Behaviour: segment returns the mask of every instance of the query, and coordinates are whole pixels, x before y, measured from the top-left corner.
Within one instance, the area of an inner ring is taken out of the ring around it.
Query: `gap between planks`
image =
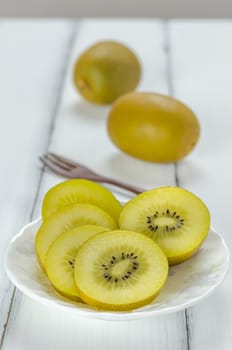
[[[49,129],[47,134],[47,138],[44,147],[44,152],[48,151],[52,138],[60,105],[61,98],[63,92],[64,82],[68,65],[67,62],[69,61],[80,27],[80,22],[71,22],[70,36],[67,45],[65,57],[64,56],[63,68],[60,74],[60,78],[58,83],[57,94],[51,115],[51,120]],[[163,20],[164,44],[164,50],[166,58],[166,71],[167,83],[168,91],[169,95],[174,96],[174,90],[172,72],[171,46],[170,39],[170,33],[169,22]],[[14,288],[11,298],[6,320],[4,324],[4,328],[0,342],[0,350],[3,349],[4,341],[7,331],[8,326],[11,316],[14,304],[17,297],[16,292],[16,288]],[[186,349],[190,350],[191,340],[191,312],[189,308],[182,312],[184,313],[185,326],[186,330]],[[41,168],[40,172],[37,186],[32,204],[32,208],[28,218],[31,220],[33,216],[37,202],[40,190],[44,175],[44,168]],[[174,162],[175,178],[175,182],[176,186],[180,186],[180,183],[178,173],[178,164]]]
[[[43,152],[46,153],[49,149],[51,143],[54,130],[55,129],[56,119],[59,111],[61,99],[63,92],[65,78],[67,73],[68,65],[74,46],[78,33],[80,29],[80,21],[76,22],[72,21],[74,22],[70,22],[70,34],[68,39],[64,57],[63,62],[63,66],[61,71],[59,80],[57,84],[57,92],[54,105],[51,112],[51,119]],[[6,320],[4,323],[3,330],[0,341],[0,350],[3,349],[4,342],[6,335],[8,326],[17,294],[16,293],[16,287],[14,287],[10,300],[9,308],[7,314]],[[40,171],[37,185],[29,216],[29,221],[31,221],[33,217],[39,195],[40,190],[44,175],[44,165]]]
[[[173,73],[172,60],[172,55],[170,31],[170,25],[169,21],[163,21],[164,44],[164,50],[166,57],[166,70],[167,84],[168,94],[173,97],[174,97],[174,85],[172,71]],[[190,321],[191,317],[192,319],[192,314],[191,309],[186,309],[183,311],[184,315],[185,324],[186,332],[186,342],[187,350],[191,350],[191,333],[192,324]],[[174,162],[174,168],[175,184],[177,187],[181,187],[181,186],[178,173],[178,162]]]

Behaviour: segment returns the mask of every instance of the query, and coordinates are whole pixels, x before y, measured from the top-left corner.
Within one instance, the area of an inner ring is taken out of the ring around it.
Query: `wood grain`
[[[2,97],[0,105],[1,126],[0,133],[1,145],[0,149],[1,167],[0,186],[2,210],[0,214],[1,225],[0,248],[0,255],[3,259],[10,237],[16,234],[20,227],[31,219],[41,177],[41,171],[38,166],[37,155],[46,150],[51,131],[54,111],[56,107],[60,89],[60,81],[63,74],[64,64],[68,44],[72,29],[72,24],[65,22],[37,22],[3,21],[0,28],[0,48],[1,52],[0,59],[0,92]],[[10,314],[13,309],[14,289],[5,275],[3,263],[0,263],[0,343],[2,345]]]
[[[174,95],[189,105],[197,113],[201,126],[201,139],[193,154],[179,164],[178,171],[181,186],[185,187],[197,194],[204,200],[210,209],[212,226],[223,236],[231,252],[232,246],[232,241],[230,225],[231,217],[231,207],[230,200],[232,196],[231,180],[232,176],[232,165],[231,161],[232,151],[232,140],[231,136],[232,124],[231,84],[232,78],[232,48],[228,43],[232,34],[232,21],[220,21],[206,22],[202,21],[190,22],[172,22],[170,26],[172,61],[173,87]],[[232,339],[232,306],[230,298],[232,287],[232,276],[231,271],[221,287],[217,289],[213,295],[197,306],[192,309],[191,324],[192,335],[190,345],[191,350],[209,349],[213,350],[220,349],[227,350],[231,349]]]
[[[212,215],[212,224],[223,236],[231,250],[232,242],[230,231],[231,166],[232,142],[230,135],[232,124],[231,113],[232,49],[229,44],[232,32],[232,21],[172,21],[167,23],[151,20],[91,20],[82,22],[72,48],[73,26],[72,22],[4,22],[0,27],[0,91],[5,98],[0,102],[0,116],[2,120],[0,154],[4,171],[0,177],[4,211],[0,214],[3,233],[0,237],[0,256],[2,256],[8,241],[23,223],[39,215],[41,203],[44,193],[61,178],[48,173],[42,173],[36,157],[48,148],[85,164],[99,173],[146,188],[177,184],[198,194],[207,203]],[[197,306],[183,312],[163,317],[127,322],[107,322],[76,317],[36,303],[18,293],[11,304],[13,290],[0,267],[0,323],[4,339],[1,349],[6,350],[68,349],[77,348],[89,350],[107,349],[184,350],[218,349],[227,350],[231,348],[232,305],[230,301],[231,287],[231,273],[223,284],[214,294]],[[72,67],[77,56],[92,43],[105,38],[120,40],[128,45],[140,56],[144,72],[139,90],[154,91],[171,94],[189,105],[198,115],[202,130],[200,142],[190,156],[177,164],[160,165],[143,162],[121,153],[112,145],[106,133],[105,124],[109,107],[95,107],[84,102],[77,93],[72,83]],[[117,196],[124,200],[129,197],[121,191]],[[16,177],[12,171],[15,163],[19,169]],[[7,320],[7,327],[2,327]],[[35,73],[34,66],[38,67]]]
[[[139,90],[155,90],[163,93],[168,92],[167,86],[166,57],[164,38],[163,23],[154,21],[92,20],[87,20],[82,23],[69,63],[59,110],[58,110],[50,145],[51,150],[82,162],[96,171],[119,180],[126,180],[135,185],[147,188],[164,185],[175,185],[175,168],[173,164],[163,165],[147,163],[132,158],[119,152],[111,143],[106,133],[105,124],[109,107],[98,107],[92,106],[83,101],[75,90],[71,80],[73,63],[78,55],[91,44],[101,39],[108,38],[122,41],[132,48],[139,55],[144,68],[144,74]],[[172,349],[184,350],[188,349],[188,343],[184,312],[164,317],[155,318],[148,320],[144,319],[138,322],[120,322],[114,323],[74,318],[52,309],[52,311],[24,298],[22,304],[15,306],[12,311],[4,343],[3,350],[16,349],[16,344],[20,344],[21,348],[34,350],[46,347],[60,349],[75,347],[89,349],[104,349],[108,348],[139,349],[143,346],[148,350],[154,347],[167,350]],[[39,213],[42,197],[49,187],[62,180],[54,175],[46,173],[42,181],[35,210],[35,216]],[[117,194],[121,199],[125,199],[125,193]]]

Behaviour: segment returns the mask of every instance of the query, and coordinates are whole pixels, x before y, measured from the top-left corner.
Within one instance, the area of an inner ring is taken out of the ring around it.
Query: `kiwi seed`
[[[159,233],[170,232],[176,230],[183,227],[184,225],[184,220],[179,214],[178,216],[176,211],[172,212],[168,209],[167,208],[166,212],[162,212],[156,211],[153,215],[149,216],[146,217],[146,221],[148,229],[153,232],[161,232]],[[167,224],[167,220],[165,220],[165,225],[159,224],[160,220],[160,218],[169,218],[171,219],[170,224]]]
[[[139,256],[135,256],[133,252],[129,253],[120,252],[122,253],[117,256],[112,256],[107,263],[101,264],[101,268],[103,269],[102,277],[108,282],[115,283],[117,283],[123,280],[124,281],[127,279],[134,277],[134,276],[136,272],[135,271],[139,268],[138,257]],[[113,272],[113,267],[114,265],[124,260],[128,260],[129,262],[129,267],[127,266],[124,272],[118,275]]]

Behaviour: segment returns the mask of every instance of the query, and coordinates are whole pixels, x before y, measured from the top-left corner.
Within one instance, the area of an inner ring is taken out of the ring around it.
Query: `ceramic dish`
[[[46,276],[42,271],[37,262],[34,249],[34,240],[37,230],[41,223],[41,218],[23,227],[19,234],[12,239],[9,245],[6,256],[5,265],[8,276],[15,286],[26,295],[39,302],[56,307],[67,312],[75,313],[76,315],[108,320],[127,320],[138,319],[144,317],[172,313],[187,308],[199,302],[211,293],[224,279],[229,266],[229,252],[221,236],[212,229],[202,247],[196,255],[184,263],[171,267],[168,279],[159,296],[150,304],[144,307],[128,312],[117,312],[101,311],[93,308],[83,303],[76,303],[64,298],[57,293],[52,286]]]

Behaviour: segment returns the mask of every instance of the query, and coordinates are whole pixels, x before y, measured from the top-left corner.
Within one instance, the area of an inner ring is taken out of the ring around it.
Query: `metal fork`
[[[63,177],[68,178],[82,178],[94,181],[96,182],[110,184],[118,187],[133,193],[138,194],[146,191],[142,189],[107,177],[99,175],[80,163],[75,162],[62,156],[50,152],[40,157],[41,162],[53,172]]]

